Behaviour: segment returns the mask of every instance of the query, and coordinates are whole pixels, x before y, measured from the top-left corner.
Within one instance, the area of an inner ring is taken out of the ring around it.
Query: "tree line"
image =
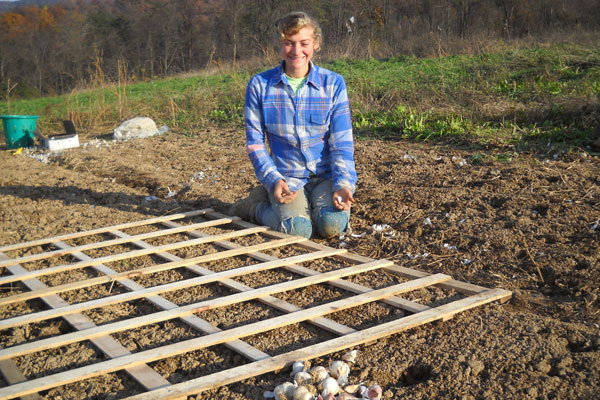
[[[275,20],[289,11],[302,10],[309,12],[322,24],[324,37],[323,50],[319,56],[328,59],[340,57],[387,57],[411,54],[420,56],[438,54],[453,43],[465,43],[475,40],[490,40],[545,36],[559,32],[596,31],[600,24],[600,5],[598,0],[312,0],[305,1],[291,0],[66,0],[49,6],[21,6],[0,14],[0,87],[3,93],[21,96],[31,96],[63,93],[86,85],[126,79],[140,80],[193,71],[216,65],[246,65],[274,64],[278,58],[273,46],[272,27]]]

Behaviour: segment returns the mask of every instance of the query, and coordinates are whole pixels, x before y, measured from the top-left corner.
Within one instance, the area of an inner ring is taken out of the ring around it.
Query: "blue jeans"
[[[287,204],[277,203],[273,196],[273,192],[269,191],[270,204],[262,202],[256,208],[255,217],[258,222],[280,232],[303,236],[309,238],[314,233],[325,238],[331,238],[347,230],[351,210],[338,210],[333,204],[333,183],[330,179],[312,178],[300,191],[295,199]]]

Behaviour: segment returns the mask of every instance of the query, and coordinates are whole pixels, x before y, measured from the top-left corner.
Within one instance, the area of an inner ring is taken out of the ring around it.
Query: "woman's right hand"
[[[278,203],[285,204],[289,203],[295,199],[299,192],[291,192],[285,180],[281,179],[275,184],[274,191],[274,198]]]

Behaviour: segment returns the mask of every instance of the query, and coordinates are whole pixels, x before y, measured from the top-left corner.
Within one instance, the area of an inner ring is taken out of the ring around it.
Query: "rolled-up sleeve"
[[[351,118],[348,96],[345,81],[340,75],[337,75],[337,83],[334,85],[333,102],[331,113],[329,144],[332,177],[333,183],[333,190],[335,191],[345,187],[354,192],[356,187],[357,177],[354,158],[354,147]]]
[[[267,188],[272,189],[277,181],[284,178],[278,171],[267,151],[266,146],[266,134],[265,123],[262,108],[262,99],[260,93],[262,89],[258,77],[254,77],[249,83],[246,90],[244,115],[246,131],[246,150],[253,167],[258,180]]]

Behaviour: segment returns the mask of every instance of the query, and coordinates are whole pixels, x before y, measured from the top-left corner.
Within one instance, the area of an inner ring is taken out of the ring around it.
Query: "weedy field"
[[[571,44],[501,49],[496,52],[425,59],[343,60],[322,64],[343,74],[348,84],[356,136],[356,158],[359,180],[351,219],[352,235],[319,243],[431,273],[445,273],[465,282],[513,291],[509,304],[491,304],[361,346],[349,382],[379,383],[385,399],[590,399],[600,394],[600,242],[600,159],[589,145],[599,117],[600,47]],[[0,105],[0,113],[41,115],[40,128],[46,133],[59,130],[65,116],[75,121],[83,146],[51,155],[32,150],[0,152],[0,246],[180,212],[210,207],[222,212],[257,184],[244,149],[242,110],[245,85],[252,72],[231,71],[142,82],[103,82],[98,70],[98,86],[60,97],[28,100],[9,99]],[[171,383],[178,383],[247,361],[220,345],[149,363],[152,368]],[[88,341],[14,358],[27,380],[73,369],[107,359]],[[117,399],[145,392],[124,370],[41,391],[42,399]],[[307,323],[297,323],[281,330],[244,339],[271,356],[327,340],[330,334]],[[189,339],[199,334],[178,320],[114,336],[131,353]],[[259,399],[289,377],[289,371],[261,375],[193,396],[199,399]],[[72,330],[59,318],[0,331],[2,349]],[[169,134],[115,143],[109,134],[122,120],[142,114],[170,127]],[[221,330],[273,316],[273,310],[254,301],[206,315]],[[335,312],[332,318],[359,329],[399,317],[397,308],[378,303],[362,308],[358,316]],[[152,306],[141,299],[85,313],[94,323],[103,324],[148,313]],[[300,307],[346,294],[323,284],[284,294],[279,297]],[[219,295],[224,289],[218,284],[168,295],[176,304]],[[35,299],[0,307],[2,318],[42,310],[45,306]],[[71,303],[104,296],[114,288],[107,284],[66,293]],[[251,287],[290,280],[293,274],[274,271],[251,276],[244,282]],[[379,288],[394,280],[388,273],[378,271],[357,276],[358,282]],[[145,286],[188,277],[183,270],[138,280]],[[452,293],[433,292],[410,298],[426,305],[442,304]],[[155,261],[145,258],[113,265],[118,270],[142,267]],[[45,279],[48,286],[78,279],[73,272]],[[26,290],[16,283],[0,287],[2,298]],[[341,353],[315,358],[313,365],[327,365]],[[106,255],[98,249],[91,257]]]
[[[474,144],[499,143],[524,144],[541,140],[578,145],[590,134],[598,120],[598,99],[600,95],[600,47],[592,45],[565,43],[544,46],[522,47],[498,46],[497,52],[457,55],[425,59],[402,57],[379,60],[340,60],[318,63],[343,75],[347,83],[352,108],[355,133],[358,138],[403,139],[423,140],[436,138]],[[11,99],[8,95],[0,105],[1,113],[41,115],[40,128],[47,131],[59,129],[60,121],[69,116],[85,134],[101,135],[111,131],[118,122],[138,115],[150,115],[160,125],[165,124],[192,136],[195,130],[214,126],[236,128],[243,127],[243,107],[245,86],[251,75],[259,70],[229,70],[141,82],[132,81],[126,77],[126,68],[120,66],[121,78],[116,82],[107,82],[98,63],[96,69],[90,73],[96,85],[63,96],[26,100]]]

